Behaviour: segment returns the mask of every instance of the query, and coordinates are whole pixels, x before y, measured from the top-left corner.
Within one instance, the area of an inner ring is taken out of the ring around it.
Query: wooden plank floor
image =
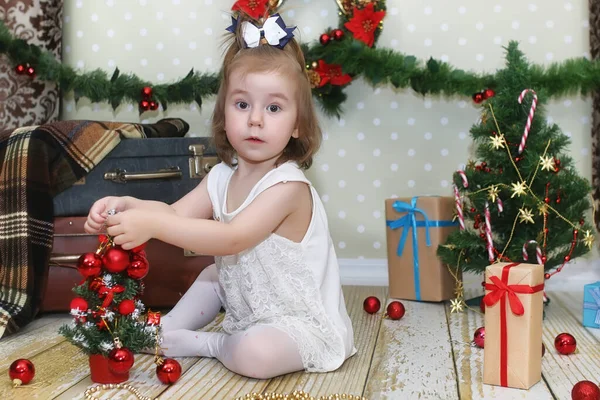
[[[600,330],[581,327],[582,290],[548,292],[552,302],[546,309],[543,338],[547,351],[542,363],[543,379],[528,391],[482,385],[483,350],[468,345],[476,328],[483,325],[483,315],[475,311],[451,314],[449,304],[423,303],[405,301],[406,315],[401,321],[394,321],[365,313],[361,302],[371,294],[389,302],[386,287],[344,287],[348,310],[353,321],[358,352],[335,372],[318,374],[296,373],[268,380],[249,379],[230,372],[214,359],[179,358],[184,370],[180,380],[172,386],[162,385],[156,378],[152,355],[138,355],[128,381],[143,395],[161,399],[234,399],[253,392],[260,393],[272,392],[289,393],[295,390],[303,390],[316,397],[340,393],[359,395],[371,399],[568,399],[573,385],[583,379],[597,381],[600,376]],[[18,334],[0,341],[0,399],[83,399],[84,390],[94,384],[90,381],[87,357],[57,333],[58,327],[71,319],[66,315],[46,315],[30,324]],[[36,366],[35,384],[13,389],[7,376],[8,365],[17,358],[29,358]],[[558,355],[553,346],[554,337],[561,332],[569,332],[577,338],[578,352],[569,356]],[[113,390],[96,394],[103,399],[133,399],[129,392]],[[218,330],[221,317],[205,329]],[[481,294],[481,288],[466,293],[473,296]]]

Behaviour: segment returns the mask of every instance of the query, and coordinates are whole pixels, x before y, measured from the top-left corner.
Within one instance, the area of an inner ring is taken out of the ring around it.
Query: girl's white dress
[[[352,325],[347,312],[341,287],[338,262],[329,232],[326,214],[322,203],[315,189],[295,162],[287,162],[267,173],[254,187],[239,209],[229,212],[226,204],[228,185],[235,169],[224,163],[217,164],[209,173],[207,184],[215,220],[227,223],[243,210],[262,192],[275,184],[296,181],[304,182],[310,186],[313,207],[311,222],[302,241],[298,243],[273,233],[259,244],[236,255],[215,257],[221,291],[220,298],[227,312],[222,325],[225,332],[232,334],[243,331],[255,325],[266,325],[280,329],[292,337],[297,344],[305,369],[311,372],[323,372],[335,370],[349,357],[355,353]]]

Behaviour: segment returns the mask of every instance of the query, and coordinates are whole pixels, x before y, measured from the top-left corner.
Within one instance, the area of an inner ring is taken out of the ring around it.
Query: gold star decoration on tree
[[[457,297],[458,298],[463,298],[464,296],[464,287],[463,282],[459,280],[460,281],[457,281],[454,289],[454,293]]]
[[[553,158],[548,156],[544,157],[540,156],[540,164],[542,168],[542,170],[555,171],[554,161]]]
[[[591,250],[592,248],[593,243],[595,239],[594,237],[589,230],[586,230],[584,234],[584,236],[582,240],[585,245]]]
[[[490,144],[491,147],[497,150],[501,148],[504,148],[504,135],[502,134],[498,134],[500,135],[496,135],[490,136],[491,143]]]
[[[538,206],[539,214],[542,216],[548,213],[549,209],[547,204],[546,203],[542,203]]]
[[[492,185],[488,190],[488,196],[492,202],[496,202],[496,198],[497,199],[499,194],[499,190],[497,186],[496,185]]]
[[[528,208],[520,208],[519,211],[519,218],[521,223],[525,222],[526,223],[534,223],[532,211]]]
[[[525,194],[526,184],[524,181],[517,183],[512,183],[512,189],[513,193],[510,198],[514,198],[516,196],[520,196]]]
[[[460,312],[462,312],[464,309],[464,302],[462,298],[456,298],[451,300],[451,313]]]
[[[475,166],[475,161],[471,160],[469,160],[466,165],[466,169],[470,169],[471,170],[475,169],[476,165]]]

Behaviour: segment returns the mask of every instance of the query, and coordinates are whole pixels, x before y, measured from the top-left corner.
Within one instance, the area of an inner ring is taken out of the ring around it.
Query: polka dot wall
[[[466,162],[470,153],[469,128],[477,121],[478,113],[469,99],[455,98],[421,97],[407,90],[397,92],[387,87],[373,88],[359,80],[348,88],[344,114],[340,120],[320,116],[326,140],[312,167],[307,174],[321,195],[328,212],[333,241],[339,258],[382,259],[386,257],[384,199],[395,196],[406,197],[418,195],[451,195],[451,173]],[[513,0],[495,1],[467,0],[457,1],[387,0],[388,12],[378,46],[395,49],[422,59],[432,56],[449,62],[459,68],[478,71],[493,71],[503,66],[504,46],[511,40],[518,40],[521,48],[532,62],[542,64],[574,57],[588,56],[588,2],[572,1]],[[201,71],[217,71],[222,57],[222,33],[228,24],[232,0],[101,0],[95,1],[65,0],[64,62],[82,70],[102,68],[110,74],[117,65],[122,72],[132,71],[143,78],[157,82],[169,82],[184,76],[192,67]],[[548,121],[557,123],[572,140],[571,152],[582,175],[589,178],[591,174],[591,150],[590,137],[591,100],[574,97],[551,101],[547,108]],[[282,13],[287,23],[298,25],[301,41],[315,41],[323,30],[337,25],[337,6],[335,0],[287,0]],[[63,119],[90,119],[140,121],[135,104],[123,104],[114,113],[108,104],[93,104],[83,99],[76,106],[71,95],[63,101]],[[170,106],[167,113],[159,112],[148,116],[147,123],[166,116],[183,118],[191,124],[190,136],[208,136],[213,102],[207,100],[200,111],[195,104]]]

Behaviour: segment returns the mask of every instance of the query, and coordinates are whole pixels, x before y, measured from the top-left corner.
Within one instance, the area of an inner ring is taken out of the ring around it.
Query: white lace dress
[[[355,353],[352,325],[347,313],[341,287],[338,264],[329,231],[325,210],[316,191],[295,163],[287,162],[266,174],[253,188],[244,203],[236,210],[228,213],[226,203],[228,184],[235,169],[223,163],[216,165],[209,174],[207,183],[215,220],[227,223],[246,207],[264,190],[280,182],[301,181],[310,185],[313,203],[313,213],[307,233],[301,242],[297,243],[276,234],[272,234],[256,246],[236,255],[215,257],[221,289],[221,300],[226,310],[223,326],[224,331],[231,334],[243,331],[254,325],[267,325],[282,330],[292,337],[297,344],[306,370],[312,372],[323,372],[335,370],[349,357]]]

